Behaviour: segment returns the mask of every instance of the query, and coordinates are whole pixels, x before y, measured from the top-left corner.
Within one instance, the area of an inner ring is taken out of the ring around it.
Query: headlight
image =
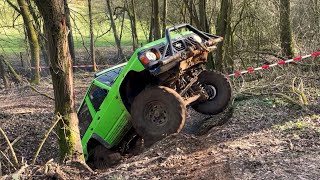
[[[193,35],[192,37],[194,40],[195,41],[199,43],[202,43],[202,39],[197,35]]]
[[[145,56],[147,57],[149,61],[153,61],[157,60],[157,58],[156,54],[150,51],[146,52]]]

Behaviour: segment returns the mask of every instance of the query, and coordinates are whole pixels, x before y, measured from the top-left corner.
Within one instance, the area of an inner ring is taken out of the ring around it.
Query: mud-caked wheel
[[[198,80],[202,86],[205,90],[209,97],[207,101],[201,102],[198,103],[192,106],[196,111],[201,113],[204,114],[210,115],[214,115],[218,114],[222,112],[227,108],[231,101],[232,97],[232,90],[231,85],[229,81],[223,74],[213,71],[203,71],[199,76]]]
[[[144,89],[134,100],[131,111],[132,119],[132,123],[138,134],[143,138],[146,145],[147,146],[163,138],[168,135],[179,132],[183,127],[185,122],[186,114],[186,106],[182,97],[175,91],[167,87],[159,86]]]

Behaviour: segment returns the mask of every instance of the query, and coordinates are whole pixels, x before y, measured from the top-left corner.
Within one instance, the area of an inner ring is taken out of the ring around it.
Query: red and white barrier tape
[[[80,68],[93,67],[93,65],[75,65],[72,67],[76,68]],[[42,69],[48,69],[51,67],[47,66],[40,66],[37,68]],[[110,65],[97,65],[97,67],[110,67]],[[36,67],[31,67],[31,69],[36,69]]]
[[[276,63],[269,65],[264,65],[260,67],[256,68],[253,68],[243,71],[234,72],[233,74],[226,75],[226,77],[239,76],[243,75],[241,74],[253,73],[253,72],[265,69],[268,69],[275,66],[287,64],[293,62],[299,61],[307,58],[312,57],[320,56],[320,50],[319,52],[315,52],[311,54],[303,56],[301,56],[291,59],[284,61],[280,61]],[[91,67],[94,65],[75,65],[74,68],[82,68],[87,67]],[[47,69],[50,67],[46,66],[39,66],[40,69]],[[107,67],[110,65],[96,65],[99,67]],[[31,67],[31,69],[36,69],[36,67]]]
[[[311,54],[303,56],[301,56],[291,59],[284,61],[280,61],[276,63],[269,65],[264,65],[262,66],[257,68],[253,68],[243,71],[234,72],[233,74],[226,75],[226,77],[239,76],[243,75],[241,74],[253,73],[253,72],[265,69],[268,69],[275,66],[287,64],[293,62],[299,61],[307,58],[312,57],[320,56],[320,50],[319,52],[315,52]]]

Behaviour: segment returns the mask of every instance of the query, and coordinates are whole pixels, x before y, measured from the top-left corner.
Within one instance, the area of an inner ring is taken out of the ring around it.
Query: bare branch
[[[1,127],[0,128],[0,133],[2,134],[6,141],[8,145],[11,152],[12,156],[14,159],[14,166],[15,168],[19,168],[19,163],[16,155],[11,143],[5,133]]]
[[[21,14],[21,13],[20,9],[9,0],[5,0],[14,10],[20,14]]]

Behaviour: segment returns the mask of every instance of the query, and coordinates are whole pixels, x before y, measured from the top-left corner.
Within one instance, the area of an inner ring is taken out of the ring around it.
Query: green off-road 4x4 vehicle
[[[175,26],[167,29],[165,38],[154,41],[136,50],[128,62],[113,67],[96,74],[95,78],[90,86],[78,111],[79,123],[84,154],[87,161],[92,160],[95,166],[99,166],[100,161],[111,161],[110,152],[126,152],[140,139],[144,139],[144,144],[151,144],[170,134],[179,132],[183,127],[186,119],[187,107],[191,107],[196,111],[204,114],[213,115],[220,113],[226,109],[231,99],[231,87],[227,78],[220,73],[206,70],[204,65],[207,61],[208,53],[214,51],[217,43],[224,39],[221,37],[202,32],[187,24]]]

